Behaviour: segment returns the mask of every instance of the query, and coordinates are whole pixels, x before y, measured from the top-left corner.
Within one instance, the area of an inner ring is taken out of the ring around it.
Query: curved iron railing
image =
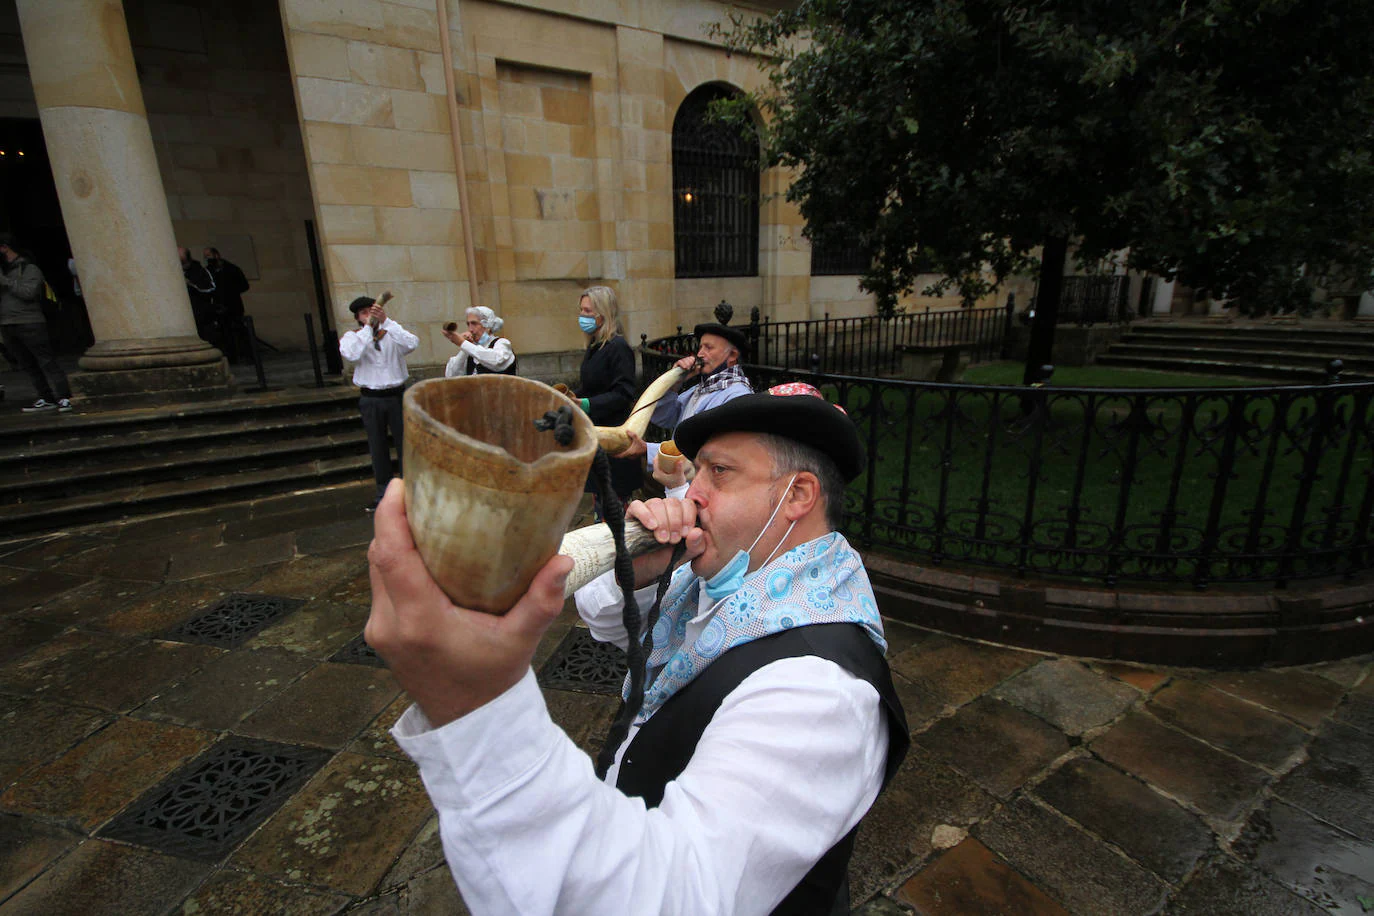
[[[864,546],[887,548],[931,562],[991,567],[1028,575],[1066,576],[1114,585],[1125,580],[1163,584],[1264,583],[1346,576],[1374,567],[1374,382],[1344,383],[1281,387],[1146,389],[1017,388],[912,382],[752,365],[745,368],[757,389],[788,380],[810,380],[851,414],[868,444],[867,471],[847,489],[845,533]],[[667,369],[678,350],[668,337],[643,349],[645,378]]]

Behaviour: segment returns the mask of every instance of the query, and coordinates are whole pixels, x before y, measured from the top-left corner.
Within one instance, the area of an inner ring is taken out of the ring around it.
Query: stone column
[[[1176,281],[1166,281],[1158,278],[1155,287],[1151,312],[1153,316],[1167,315],[1171,314],[1174,291]]]
[[[121,0],[17,0],[21,32],[64,221],[77,265],[96,341],[80,360],[82,371],[71,378],[75,395],[94,405],[205,396],[228,392],[228,365],[219,351],[199,338],[176,254],[176,244],[139,84]]]

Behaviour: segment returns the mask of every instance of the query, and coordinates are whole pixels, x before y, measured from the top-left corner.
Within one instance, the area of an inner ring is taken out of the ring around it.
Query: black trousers
[[[401,393],[380,396],[364,393],[359,400],[359,407],[368,440],[368,446],[375,477],[378,499],[382,496],[392,476],[393,466],[387,436],[388,428],[396,447],[396,473],[400,475],[403,450],[403,398]]]
[[[28,374],[40,398],[53,403],[60,399],[69,399],[71,394],[67,378],[56,358],[49,338],[46,323],[10,324],[0,326],[0,332],[6,347],[21,369]]]

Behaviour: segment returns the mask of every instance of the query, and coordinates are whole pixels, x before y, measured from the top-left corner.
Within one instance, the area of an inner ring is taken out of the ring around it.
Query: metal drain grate
[[[360,634],[329,658],[330,662],[365,665],[382,668],[386,667],[385,663],[366,642],[363,634]]]
[[[564,638],[541,669],[537,680],[544,687],[619,696],[627,669],[625,653],[613,644],[596,641],[585,627],[574,627]]]
[[[175,641],[199,643],[221,648],[235,648],[266,627],[304,604],[304,600],[277,596],[234,593],[222,599],[206,611],[168,632],[164,638]]]
[[[145,794],[138,802],[99,833],[101,837],[128,842],[171,854],[207,860],[220,859],[270,815],[332,756],[328,750],[303,748],[232,736],[216,745]]]

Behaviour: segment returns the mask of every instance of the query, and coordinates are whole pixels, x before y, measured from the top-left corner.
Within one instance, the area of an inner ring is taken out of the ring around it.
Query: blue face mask
[[[585,333],[591,333],[595,331],[597,326],[595,317],[582,315],[578,317],[578,323],[581,330]]]
[[[792,484],[795,480],[795,473],[790,480],[783,494],[763,528],[748,549],[740,549],[718,572],[703,583],[703,591],[712,601],[720,601],[732,595],[741,588],[747,576],[750,559],[750,553],[771,525],[781,507]],[[766,560],[760,564],[760,568],[766,565],[788,537],[795,526],[795,520]]]

